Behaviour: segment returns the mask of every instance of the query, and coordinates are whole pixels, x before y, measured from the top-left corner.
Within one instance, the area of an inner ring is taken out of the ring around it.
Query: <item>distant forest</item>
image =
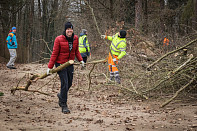
[[[162,37],[167,36],[175,45],[184,44],[179,41],[188,41],[197,37],[197,0],[124,0],[50,0],[0,0],[0,56],[6,59],[9,59],[9,53],[7,49],[6,38],[10,30],[13,26],[17,26],[17,40],[19,45],[17,51],[18,56],[17,58],[17,62],[22,63],[27,63],[41,60],[48,57],[49,59],[55,37],[61,34],[64,30],[64,26],[65,22],[69,21],[73,22],[75,35],[79,35],[81,29],[87,29],[89,33],[88,36],[93,49],[92,50],[96,52],[98,45],[101,40],[99,34],[97,33],[95,24],[90,10],[85,2],[87,2],[93,9],[99,27],[104,35],[106,32],[113,33],[121,29],[127,30],[130,34],[127,39],[132,39],[132,37],[136,32],[152,41],[156,44],[160,44]],[[40,61],[45,63],[46,61]]]

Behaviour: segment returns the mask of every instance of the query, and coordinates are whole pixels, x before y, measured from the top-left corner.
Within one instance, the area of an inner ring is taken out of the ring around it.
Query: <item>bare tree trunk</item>
[[[33,23],[34,9],[34,0],[30,0],[28,1],[30,5],[27,6],[29,7],[27,7],[29,11],[29,15],[27,16],[28,18],[27,19],[28,23],[27,28],[27,36],[26,40],[27,44],[26,42],[27,46],[27,62],[30,63],[28,62],[32,61],[32,55],[30,54],[33,54],[29,52],[31,52],[31,46],[32,48],[31,43],[31,33],[33,28],[31,27],[33,27]]]
[[[193,27],[196,31],[197,29],[197,0],[193,0],[194,4],[194,16]]]
[[[113,0],[110,0],[110,9],[111,19],[113,20],[114,19],[113,10]]]
[[[147,4],[147,0],[144,0],[144,21],[143,19],[144,25],[144,30],[145,34],[148,34],[148,13]]]
[[[160,36],[163,36],[163,32],[165,31],[165,27],[164,22],[162,17],[160,17]],[[164,0],[160,0],[160,16],[162,16],[162,13],[164,9]]]
[[[135,26],[136,30],[141,30],[142,22],[142,0],[137,0],[137,2],[135,4]]]
[[[2,0],[0,6],[2,9],[0,11],[0,27],[1,25],[0,30],[1,28],[0,39],[1,46],[0,51],[0,56],[4,57],[5,58],[9,59],[9,53],[7,48],[6,39],[7,36],[9,32],[10,28],[10,23],[11,19],[8,18],[11,17],[7,14],[9,14],[9,10],[7,8],[9,7],[9,3],[7,1],[3,0]]]

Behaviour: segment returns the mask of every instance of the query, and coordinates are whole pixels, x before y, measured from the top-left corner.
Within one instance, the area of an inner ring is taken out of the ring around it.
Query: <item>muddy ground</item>
[[[10,130],[17,131],[89,131],[197,131],[197,101],[174,101],[164,108],[158,108],[163,101],[155,99],[144,100],[142,99],[132,99],[123,92],[118,89],[118,87],[112,85],[110,86],[105,84],[105,78],[102,76],[95,77],[91,89],[91,93],[88,89],[88,83],[86,75],[88,71],[83,71],[78,67],[76,66],[73,84],[69,92],[69,96],[68,105],[71,111],[71,114],[65,114],[61,113],[61,109],[58,105],[57,93],[59,92],[60,86],[59,78],[54,75],[50,76],[46,79],[40,80],[32,84],[29,89],[34,90],[40,88],[40,91],[50,94],[50,96],[37,93],[33,93],[25,91],[16,91],[14,95],[9,90],[17,85],[20,80],[19,86],[26,86],[26,81],[31,74],[42,73],[47,69],[47,64],[15,64],[18,69],[14,70],[7,69],[4,62],[0,67],[0,92],[4,92],[4,96],[0,96],[0,131],[6,131]],[[100,69],[101,73],[102,69]]]

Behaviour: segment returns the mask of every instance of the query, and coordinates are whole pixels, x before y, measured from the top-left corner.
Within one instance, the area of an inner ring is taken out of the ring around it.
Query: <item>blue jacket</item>
[[[10,32],[8,35],[8,36],[6,40],[8,49],[16,49],[17,48],[17,44],[16,35],[14,32]]]
[[[90,55],[90,52],[86,52],[84,53],[80,53],[82,57],[86,57]],[[86,37],[83,42],[84,47],[87,48],[86,41]],[[84,34],[84,33],[80,33],[80,37],[86,34]]]

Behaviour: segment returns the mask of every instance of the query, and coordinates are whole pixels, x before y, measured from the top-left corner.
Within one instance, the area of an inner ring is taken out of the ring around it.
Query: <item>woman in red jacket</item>
[[[74,60],[76,55],[77,58],[79,62],[80,60],[81,65],[84,66],[84,62],[83,62],[82,58],[78,49],[78,38],[73,32],[73,25],[69,22],[68,21],[65,25],[65,30],[63,33],[63,35],[57,36],[55,40],[52,54],[48,65],[47,74],[49,74],[50,69],[52,69],[54,65],[57,67],[66,62],[70,60]],[[67,103],[67,101],[69,88],[72,86],[73,75],[74,69],[73,65],[71,65],[58,72],[61,82],[61,88],[60,93],[57,94],[57,95],[59,99],[59,106],[62,107],[62,112],[66,114],[71,112],[70,111],[68,108]]]

